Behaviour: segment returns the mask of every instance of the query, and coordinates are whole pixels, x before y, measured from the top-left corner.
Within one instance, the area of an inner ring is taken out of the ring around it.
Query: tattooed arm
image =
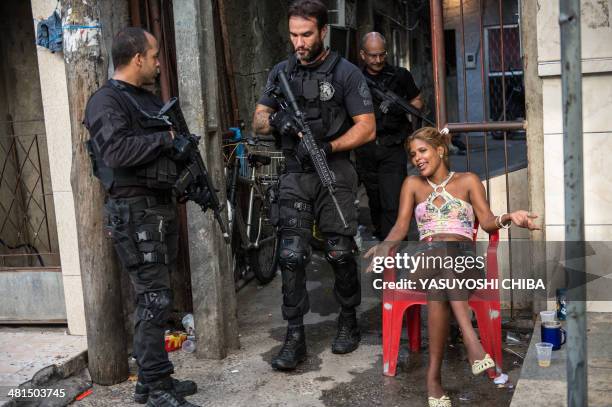
[[[252,124],[252,128],[255,133],[260,134],[269,134],[273,131],[269,123],[269,118],[270,114],[274,112],[274,109],[265,105],[257,104],[256,106]]]

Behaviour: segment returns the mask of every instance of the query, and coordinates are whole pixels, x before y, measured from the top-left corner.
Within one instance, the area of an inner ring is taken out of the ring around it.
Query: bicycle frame
[[[237,221],[238,232],[241,242],[241,249],[248,250],[254,248],[258,248],[261,242],[259,240],[261,233],[262,224],[261,223],[262,219],[260,216],[257,228],[257,234],[254,242],[250,239],[252,228],[256,225],[253,225],[254,204],[256,196],[265,201],[265,193],[262,188],[263,183],[258,182],[256,175],[257,166],[249,163],[244,157],[245,147],[240,128],[230,128],[234,133],[232,140],[238,144],[235,150],[235,157],[233,160],[233,170],[229,198],[233,213],[229,225],[230,233],[233,233],[233,222]],[[236,191],[238,182],[245,181],[240,175],[244,170],[245,164],[248,168],[248,177],[246,180],[249,186],[249,195],[246,225],[240,208],[236,201]]]

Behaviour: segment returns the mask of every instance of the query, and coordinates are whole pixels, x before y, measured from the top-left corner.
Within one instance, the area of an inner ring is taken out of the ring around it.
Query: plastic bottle
[[[187,314],[183,317],[182,322],[182,324],[185,329],[187,333],[187,335],[194,335],[195,329],[194,323],[194,319],[192,314]]]
[[[193,337],[188,337],[188,339],[183,342],[181,348],[182,346],[182,350],[188,353],[193,353],[196,349],[196,343]]]

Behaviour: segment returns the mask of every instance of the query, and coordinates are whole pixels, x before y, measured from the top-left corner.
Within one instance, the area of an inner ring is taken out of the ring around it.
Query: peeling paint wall
[[[250,127],[255,105],[265,85],[269,71],[273,65],[286,58],[290,51],[290,47],[287,20],[287,13],[288,3],[283,1],[256,1],[246,2],[239,0],[227,0],[226,5],[226,18],[230,39],[233,66],[235,77],[240,117]]]

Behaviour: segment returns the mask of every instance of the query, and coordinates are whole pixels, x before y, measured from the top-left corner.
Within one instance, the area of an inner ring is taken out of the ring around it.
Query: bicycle
[[[251,280],[253,276],[262,284],[266,284],[273,280],[278,270],[278,251],[279,245],[278,230],[270,216],[273,204],[275,204],[278,196],[279,177],[283,170],[284,162],[282,151],[256,150],[256,147],[271,147],[266,141],[274,141],[273,137],[243,137],[241,128],[229,128],[233,135],[229,142],[223,144],[227,147],[233,147],[227,159],[226,173],[227,185],[229,229],[232,245],[232,263],[236,287],[239,289]],[[243,212],[244,191],[238,191],[238,184],[246,185],[248,193],[245,207],[247,208],[246,217]]]

